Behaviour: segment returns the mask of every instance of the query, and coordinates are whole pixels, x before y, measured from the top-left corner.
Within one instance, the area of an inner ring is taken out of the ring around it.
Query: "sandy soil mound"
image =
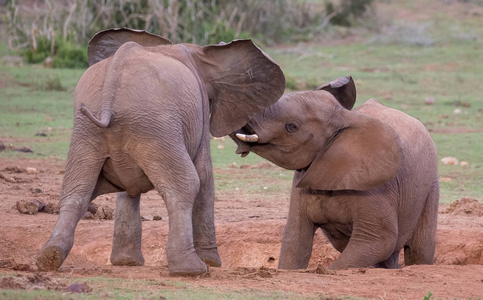
[[[454,215],[458,215],[479,216],[479,217],[483,216],[483,203],[478,202],[478,200],[466,197],[465,197],[460,200],[457,200],[450,205],[451,206],[442,212],[445,213]]]

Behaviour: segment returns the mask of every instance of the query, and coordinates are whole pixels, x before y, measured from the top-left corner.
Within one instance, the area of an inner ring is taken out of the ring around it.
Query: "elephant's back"
[[[395,131],[399,137],[403,154],[407,160],[406,163],[413,163],[426,166],[427,167],[433,167],[435,172],[437,167],[437,157],[435,145],[429,133],[423,124],[415,118],[401,111],[384,106],[378,101],[374,99],[370,99],[355,110],[371,116],[384,122],[390,126]]]
[[[202,95],[200,92],[200,83],[195,73],[184,63],[176,59],[166,55],[140,49],[141,53],[134,53],[129,57],[126,58],[125,66],[121,74],[119,74],[119,85],[123,87],[122,93],[118,93],[118,96],[125,99],[130,105],[137,105],[143,109],[154,109],[155,112],[161,107],[171,110],[172,114],[174,109],[182,114],[184,112],[191,113],[202,110]]]

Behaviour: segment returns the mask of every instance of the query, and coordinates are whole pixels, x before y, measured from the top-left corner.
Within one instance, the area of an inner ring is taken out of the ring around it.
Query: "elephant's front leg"
[[[306,203],[299,189],[293,187],[291,196],[289,213],[283,237],[278,268],[281,269],[302,269],[307,268],[312,253],[313,239],[314,235],[317,228],[309,218],[306,213]]]
[[[117,193],[117,195],[114,228],[114,235],[111,255],[110,260],[113,265],[122,265],[139,266],[144,265],[144,258],[141,250],[142,224],[140,214],[140,195],[132,198],[128,196],[126,192]]]
[[[208,151],[202,151],[198,155],[195,164],[200,180],[200,190],[194,204],[193,213],[193,230],[194,246],[200,259],[210,266],[219,267],[221,266],[221,260],[217,248],[214,221],[214,190],[213,173],[211,159]]]

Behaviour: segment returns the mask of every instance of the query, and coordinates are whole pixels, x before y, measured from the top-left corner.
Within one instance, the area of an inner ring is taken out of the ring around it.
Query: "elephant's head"
[[[231,136],[238,145],[237,153],[245,156],[251,151],[284,168],[299,171],[297,186],[320,190],[365,190],[385,182],[392,178],[398,170],[401,158],[401,154],[399,138],[393,129],[385,123],[365,114],[352,110],[356,97],[355,85],[351,77],[343,77],[321,86],[317,90],[287,93],[274,104],[253,117],[250,122]]]
[[[158,36],[142,31],[123,28],[103,31],[97,34],[89,44],[88,57],[91,65],[111,56],[124,44],[128,42],[135,42],[149,51],[154,52],[177,59],[182,62],[194,72],[199,80],[203,90],[202,92],[207,94],[210,102],[210,131],[213,136],[219,137],[229,134],[246,124],[256,113],[277,101],[283,93],[285,85],[285,78],[279,66],[266,54],[249,40],[236,40],[229,43],[221,43],[217,45],[210,45],[202,47],[194,44],[181,44],[171,45],[170,41]]]

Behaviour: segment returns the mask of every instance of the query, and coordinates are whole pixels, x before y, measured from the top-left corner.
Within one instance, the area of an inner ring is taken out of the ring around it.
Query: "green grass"
[[[5,88],[0,89],[0,140],[7,144],[13,144],[16,148],[27,147],[34,151],[33,156],[39,158],[53,156],[66,159],[72,126],[73,110],[73,92],[75,85],[83,72],[82,70],[45,69],[26,65],[19,68],[0,66],[0,78]],[[33,155],[10,151],[4,151],[0,155],[14,158],[23,157],[30,157]],[[53,86],[54,90],[50,90]]]
[[[200,286],[195,283],[190,283],[172,280],[137,280],[117,278],[101,277],[90,277],[80,279],[58,278],[54,278],[58,285],[57,290],[50,290],[38,289],[32,290],[6,289],[0,290],[0,298],[6,300],[15,299],[40,300],[47,299],[51,300],[62,299],[159,299],[199,299],[203,300],[216,299],[229,299],[233,300],[244,299],[252,300],[259,299],[321,299],[320,296],[301,295],[294,293],[279,291],[272,291],[270,292],[251,289],[236,290],[224,288],[212,288]],[[76,282],[81,284],[86,283],[93,291],[86,293],[72,293],[66,292],[64,287]],[[15,277],[12,275],[7,275],[3,276],[0,272],[0,277]]]

